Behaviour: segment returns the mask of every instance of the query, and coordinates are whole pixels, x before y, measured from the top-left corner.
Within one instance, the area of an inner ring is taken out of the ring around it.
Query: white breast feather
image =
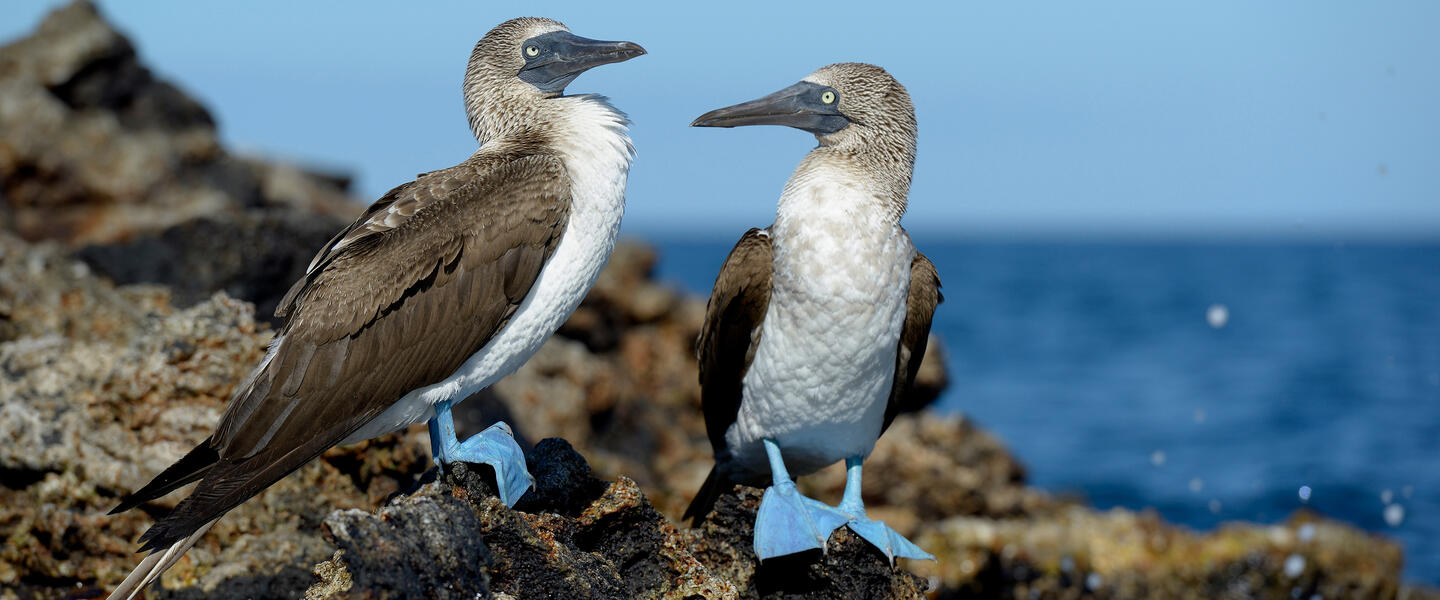
[[[599,96],[569,96],[554,101],[567,102],[565,128],[557,143],[572,184],[572,204],[566,230],[530,291],[508,323],[446,380],[411,392],[344,442],[362,441],[434,416],[433,404],[445,400],[460,400],[490,385],[522,366],[576,309],[609,258],[618,234],[624,207],[624,193],[634,148],[626,132],[626,118]]]
[[[756,354],[743,381],[743,398],[736,422],[727,432],[726,440],[739,467],[752,472],[769,473],[760,439],[776,439],[792,475],[803,475],[850,456],[868,456],[879,433],[893,380],[899,333],[904,321],[914,247],[905,231],[884,217],[883,200],[855,181],[855,174],[821,167],[798,173],[786,188],[771,235],[775,253],[772,292]]]

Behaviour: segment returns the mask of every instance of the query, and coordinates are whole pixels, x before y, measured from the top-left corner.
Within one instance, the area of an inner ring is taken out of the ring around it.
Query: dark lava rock
[[[753,551],[753,524],[763,493],[758,489],[738,485],[733,492],[722,495],[712,513],[690,534],[698,558],[710,569],[740,585],[742,598],[785,600],[840,598],[871,599],[924,597],[927,585],[924,579],[891,565],[883,554],[843,527],[834,533],[824,554],[819,550],[758,562]]]
[[[77,256],[118,284],[155,283],[168,285],[173,292],[173,303],[183,308],[207,299],[217,291],[254,303],[257,315],[278,326],[282,320],[274,317],[274,310],[292,283],[304,276],[311,257],[347,222],[334,217],[271,210],[232,215],[224,214],[201,217],[173,226],[155,235],[143,236],[127,242],[88,246],[78,251]]]
[[[515,510],[504,507],[494,495],[486,469],[458,465],[448,474],[372,514],[357,510],[337,511],[326,520],[326,536],[338,549],[333,559],[316,567],[318,579],[306,598],[489,597],[630,599],[639,598],[876,598],[922,598],[926,583],[922,579],[889,565],[881,554],[848,533],[834,536],[828,554],[816,552],[757,564],[751,549],[751,528],[760,495],[756,489],[741,488],[738,495],[727,496],[700,532],[681,532],[660,515],[628,477],[607,485],[592,477],[585,461],[561,439],[543,440],[530,456],[538,486]]]
[[[480,523],[475,511],[455,496],[443,494],[421,494],[404,502],[385,507],[373,514],[357,509],[333,512],[324,522],[325,538],[337,547],[336,553],[324,567],[316,567],[326,582],[348,578],[348,597],[381,598],[431,598],[438,599],[487,597],[489,580],[486,572],[493,560],[482,537],[474,533],[480,530]]]
[[[551,512],[575,518],[605,492],[607,484],[593,476],[589,463],[566,441],[559,438],[548,438],[541,441],[527,457],[531,474],[535,478],[534,487],[517,502],[516,509],[528,512]]]

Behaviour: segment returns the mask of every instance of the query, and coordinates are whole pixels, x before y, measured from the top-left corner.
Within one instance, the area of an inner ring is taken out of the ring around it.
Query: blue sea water
[[[916,243],[940,268],[946,301],[937,312],[934,331],[944,338],[952,381],[938,408],[966,413],[1000,436],[1028,467],[1032,484],[1054,492],[1082,495],[1097,507],[1153,508],[1170,521],[1203,531],[1231,520],[1278,522],[1302,506],[1390,537],[1406,548],[1406,578],[1440,585],[1440,244],[1268,243],[936,242],[917,235]],[[706,295],[732,241],[661,240],[659,275],[690,291]]]

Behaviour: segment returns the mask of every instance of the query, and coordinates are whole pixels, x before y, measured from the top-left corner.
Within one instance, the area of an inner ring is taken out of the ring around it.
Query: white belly
[[[612,253],[623,214],[625,188],[633,149],[624,131],[624,116],[607,106],[583,106],[575,124],[578,130],[561,149],[572,186],[572,204],[567,226],[552,256],[545,264],[527,296],[504,327],[444,381],[412,391],[345,440],[343,444],[355,443],[434,417],[434,404],[443,401],[459,401],[485,388],[522,366],[576,309],[593,284]],[[583,97],[572,97],[577,102],[586,102]]]
[[[905,316],[911,263],[916,252],[907,235],[897,226],[865,228],[839,218],[828,224],[812,215],[803,227],[784,228],[783,212],[772,233],[776,255],[771,297],[756,353],[742,384],[743,398],[737,417],[726,436],[731,455],[742,472],[769,474],[761,439],[776,440],[791,474],[804,475],[851,456],[867,457],[878,437],[893,381],[899,334]]]

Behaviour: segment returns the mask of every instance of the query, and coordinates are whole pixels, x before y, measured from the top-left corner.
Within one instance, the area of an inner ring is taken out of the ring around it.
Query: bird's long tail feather
[[[189,536],[178,541],[167,548],[151,552],[113,592],[108,596],[106,600],[133,600],[148,586],[158,580],[161,575],[178,561],[216,522],[218,518],[203,525]]]
[[[721,495],[733,488],[734,483],[719,473],[718,467],[713,467],[694,498],[682,517],[682,520],[690,519],[692,527],[698,526],[713,509],[715,504]]]

